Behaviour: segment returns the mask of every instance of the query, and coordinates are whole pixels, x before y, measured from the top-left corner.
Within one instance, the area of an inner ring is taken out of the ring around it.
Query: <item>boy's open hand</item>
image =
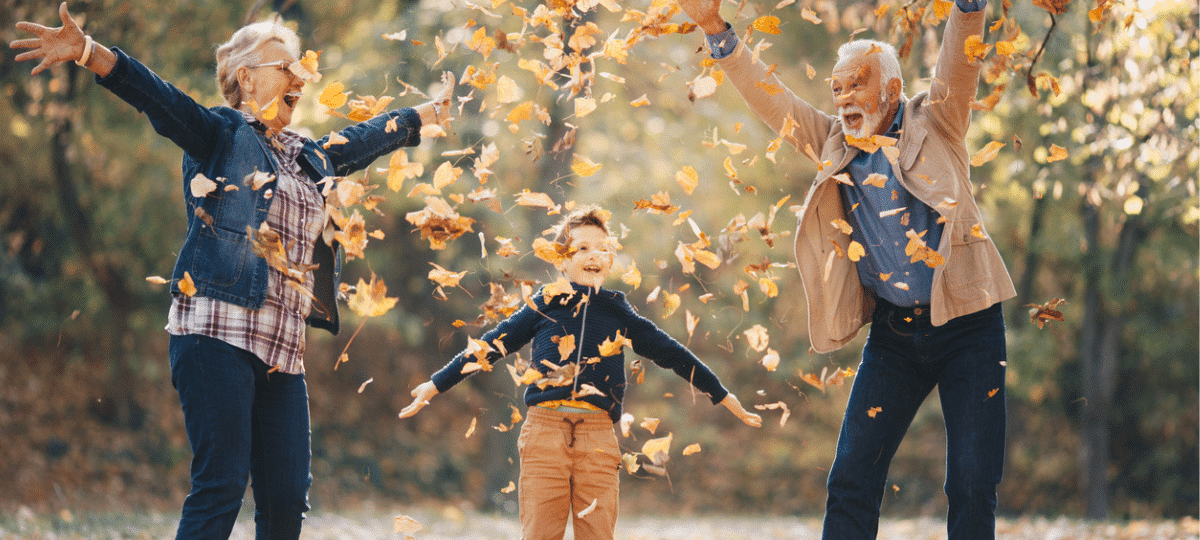
[[[762,423],[762,419],[760,415],[746,411],[743,407],[738,399],[734,394],[730,393],[719,403],[724,406],[745,423],[753,427],[761,427]]]
[[[419,385],[409,393],[414,397],[414,401],[404,408],[399,414],[399,418],[407,418],[413,416],[429,403],[430,399],[439,393],[433,381],[428,381]]]

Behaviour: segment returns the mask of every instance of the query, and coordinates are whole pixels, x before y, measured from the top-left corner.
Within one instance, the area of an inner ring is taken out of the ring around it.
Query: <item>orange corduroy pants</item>
[[[530,408],[518,440],[520,460],[519,495],[519,510],[524,540],[562,540],[569,519],[573,517],[574,537],[578,540],[611,540],[614,534],[618,511],[620,453],[612,421],[607,413],[562,412],[535,406]]]

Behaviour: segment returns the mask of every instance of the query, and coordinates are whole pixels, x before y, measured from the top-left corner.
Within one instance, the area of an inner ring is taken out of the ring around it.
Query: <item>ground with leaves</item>
[[[629,540],[742,539],[819,538],[820,518],[746,517],[672,517],[634,516],[622,518],[618,525],[617,538]],[[23,511],[15,515],[0,515],[0,539],[143,539],[167,537],[173,533],[175,520],[160,514],[149,515],[39,516]],[[1192,517],[1177,521],[1092,522],[1063,518],[1018,518],[999,520],[996,537],[1008,540],[1140,540],[1197,539],[1200,523]],[[412,516],[423,525],[414,537],[420,540],[460,539],[484,540],[518,538],[521,531],[516,518],[464,513],[454,506],[438,511],[413,511]],[[394,515],[383,511],[339,515],[313,514],[305,524],[305,537],[311,539],[390,539],[403,537],[393,530]],[[917,540],[945,538],[945,522],[937,519],[919,518],[883,521],[879,538],[899,538]],[[243,511],[243,518],[235,528],[231,540],[253,539],[253,527]]]

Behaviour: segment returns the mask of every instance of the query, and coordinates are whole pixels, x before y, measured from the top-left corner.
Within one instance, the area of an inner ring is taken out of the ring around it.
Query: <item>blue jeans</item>
[[[949,505],[947,525],[950,540],[994,539],[995,532],[996,487],[1001,480],[1005,445],[1005,371],[1006,349],[1003,317],[999,303],[978,312],[953,319],[939,327],[932,326],[927,309],[900,308],[880,300],[875,310],[869,335],[849,398],[828,483],[828,495],[823,534],[824,540],[875,539],[889,464],[921,404],[934,387],[938,387],[947,433],[945,490]]]
[[[191,492],[185,500],[176,539],[228,539],[235,522],[250,478],[253,482],[257,540],[297,539],[308,507],[307,493],[312,481],[308,399],[304,375],[268,373],[269,367],[254,354],[213,338],[195,335],[171,336],[169,349],[173,384],[179,395],[193,458],[191,465]]]

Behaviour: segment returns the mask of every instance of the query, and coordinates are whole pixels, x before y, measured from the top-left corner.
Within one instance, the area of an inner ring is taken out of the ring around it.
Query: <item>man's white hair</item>
[[[876,40],[860,39],[847,42],[840,46],[837,52],[837,59],[836,66],[852,59],[869,54],[875,54],[879,55],[881,73],[880,74],[881,98],[887,99],[887,86],[891,79],[898,79],[901,85],[900,96],[904,96],[904,80],[901,74],[901,69],[896,49],[889,43]],[[873,48],[879,48],[876,52],[872,53]]]

